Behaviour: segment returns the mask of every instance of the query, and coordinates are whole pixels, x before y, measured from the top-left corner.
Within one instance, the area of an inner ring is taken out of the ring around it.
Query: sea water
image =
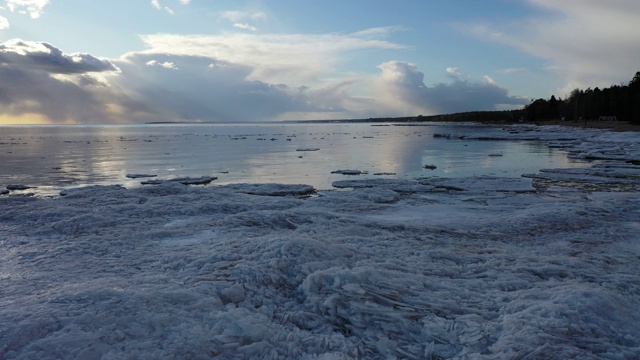
[[[465,141],[435,137],[435,133],[448,133],[460,128],[489,136],[504,131],[498,127],[434,123],[409,126],[397,124],[345,123],[265,123],[259,124],[168,124],[77,126],[24,126],[0,127],[0,186],[19,184],[36,187],[30,191],[42,196],[55,195],[62,189],[79,186],[120,184],[126,187],[140,186],[141,179],[132,179],[126,176],[136,174],[155,175],[159,179],[208,176],[216,177],[214,184],[243,183],[263,183],[308,184],[320,189],[329,189],[334,181],[352,177],[331,172],[339,170],[357,170],[363,173],[356,178],[398,178],[487,176],[515,177],[544,168],[579,167],[586,165],[567,158],[566,152],[550,148],[541,142],[523,141]]]

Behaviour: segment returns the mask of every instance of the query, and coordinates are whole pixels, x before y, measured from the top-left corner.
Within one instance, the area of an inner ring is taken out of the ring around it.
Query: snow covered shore
[[[235,358],[348,359],[352,358],[467,359],[549,358],[562,359],[630,359],[640,357],[640,175],[640,136],[636,133],[613,133],[552,127],[541,129],[515,127],[499,141],[533,137],[571,152],[571,156],[602,160],[585,170],[548,169],[524,178],[397,179],[347,180],[336,183],[336,190],[316,192],[304,185],[247,184],[195,187],[173,182],[133,189],[111,186],[78,188],[55,200],[3,195],[0,203],[0,359]],[[448,134],[452,137],[473,141],[473,134]]]

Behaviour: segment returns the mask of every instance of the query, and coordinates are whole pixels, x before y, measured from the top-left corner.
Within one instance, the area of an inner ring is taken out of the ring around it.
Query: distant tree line
[[[553,94],[549,100],[537,99],[523,109],[523,118],[528,121],[539,121],[559,119],[564,119],[570,121],[589,120],[598,119],[602,117],[616,118],[614,119],[640,124],[640,70],[627,85],[615,85],[601,90],[597,87],[593,89],[589,88],[585,90],[574,89],[566,99],[557,99]]]

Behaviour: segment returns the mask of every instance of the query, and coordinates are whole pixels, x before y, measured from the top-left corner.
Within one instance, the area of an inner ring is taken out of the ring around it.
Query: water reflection
[[[15,183],[31,185],[54,191],[66,187],[93,184],[122,184],[128,187],[139,186],[139,180],[127,179],[126,174],[153,174],[161,178],[184,176],[218,176],[217,183],[254,182],[304,183],[323,189],[331,188],[331,183],[346,176],[330,173],[339,169],[355,169],[368,172],[364,177],[379,177],[378,173],[394,173],[393,177],[410,178],[429,176],[473,176],[482,175],[517,176],[544,168],[581,166],[570,162],[564,153],[535,142],[485,141],[465,141],[434,138],[433,133],[448,130],[437,126],[396,126],[378,127],[365,124],[263,124],[259,125],[230,125],[36,126],[2,127],[0,135],[0,185]],[[425,164],[436,164],[436,170],[424,169]],[[297,151],[316,147],[319,151]]]

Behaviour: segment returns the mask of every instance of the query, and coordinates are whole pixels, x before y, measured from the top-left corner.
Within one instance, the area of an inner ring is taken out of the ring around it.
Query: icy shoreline
[[[8,196],[0,197],[0,359],[55,358],[291,358],[314,359],[365,358],[443,358],[466,359],[527,358],[634,358],[640,356],[640,241],[640,195],[638,191],[638,134],[582,131],[551,127],[537,131],[519,127],[502,140],[534,135],[553,146],[562,146],[574,156],[615,157],[583,171],[546,170],[533,183],[527,178],[394,179],[346,180],[334,185],[349,189],[316,192],[304,185],[242,184],[193,188],[174,182],[128,190],[118,186],[89,187],[69,190],[64,198],[48,199]]]

